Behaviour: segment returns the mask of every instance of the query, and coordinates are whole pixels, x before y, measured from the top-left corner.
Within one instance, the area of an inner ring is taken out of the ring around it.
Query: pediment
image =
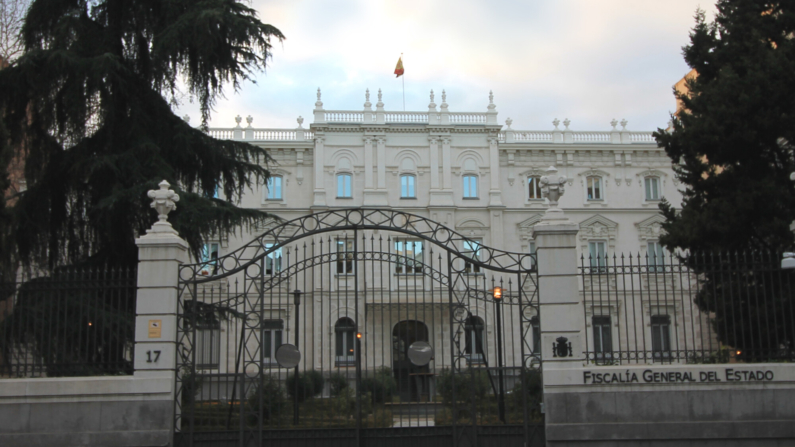
[[[578,176],[582,177],[597,176],[605,177],[609,177],[611,174],[605,171],[593,168],[592,168],[585,171],[578,173]]]
[[[662,214],[656,214],[634,224],[638,228],[639,238],[641,241],[656,240],[666,232],[662,229],[662,225],[666,220]]]
[[[540,212],[532,215],[528,218],[521,222],[516,225],[520,229],[529,229],[536,225],[540,221],[543,216]]]
[[[538,224],[543,216],[540,212],[532,215],[523,221],[517,224],[518,232],[521,239],[526,240],[532,239],[532,234],[534,226]]]
[[[581,222],[580,223],[580,228],[591,226],[602,226],[610,228],[617,228],[618,223],[611,220],[601,215],[597,214]]]
[[[547,175],[547,174],[543,169],[539,169],[533,168],[528,170],[524,171],[519,174],[520,176],[525,177],[538,176],[538,177]]]

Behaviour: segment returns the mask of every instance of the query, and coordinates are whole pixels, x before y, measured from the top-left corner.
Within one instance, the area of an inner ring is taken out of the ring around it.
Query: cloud
[[[243,84],[242,91],[218,102],[211,126],[234,126],[234,115],[253,115],[256,127],[296,127],[295,118],[302,114],[310,122],[316,89],[321,86],[326,109],[361,110],[365,88],[370,88],[374,99],[376,90],[382,87],[387,110],[402,110],[402,83],[405,81],[406,109],[426,110],[429,90],[446,90],[452,111],[485,111],[491,88],[502,120],[510,116],[516,129],[549,129],[553,118],[571,118],[573,129],[590,130],[608,129],[611,118],[627,118],[633,130],[652,130],[667,124],[668,114],[675,106],[670,87],[689,70],[681,56],[699,2],[694,0],[541,0],[521,2],[502,0],[465,0],[451,1],[278,0],[252,2],[263,21],[279,28],[287,37],[283,44],[275,44],[271,64],[266,73],[258,75],[257,84]],[[392,73],[399,54],[404,53],[405,79],[396,79]],[[198,118],[197,110],[185,105],[180,110]],[[703,7],[711,14],[715,7]]]

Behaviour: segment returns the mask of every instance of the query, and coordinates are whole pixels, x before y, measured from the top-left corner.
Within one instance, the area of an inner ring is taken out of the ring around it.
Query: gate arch
[[[538,314],[534,255],[508,252],[488,247],[427,218],[394,210],[352,208],[326,211],[279,223],[239,249],[216,260],[210,270],[205,263],[181,265],[179,272],[179,297],[175,437],[197,446],[208,436],[205,425],[215,427],[240,446],[278,445],[275,436],[284,436],[284,429],[292,429],[290,441],[312,446],[311,436],[323,436],[329,425],[345,430],[353,445],[365,445],[385,430],[417,431],[415,427],[402,427],[422,420],[454,445],[477,445],[477,437],[491,434],[484,426],[495,421],[502,427],[501,438],[510,430],[532,446],[534,405],[508,391],[521,389],[534,357],[530,319]],[[392,356],[393,328],[405,321],[422,321],[436,354],[429,364],[416,367],[385,361]],[[225,343],[216,369],[201,369],[197,357],[207,350],[199,322],[208,318],[225,321]],[[355,357],[336,355],[334,326],[344,312],[364,337],[356,340]],[[274,357],[279,345],[290,342],[302,352],[301,365],[290,371],[280,367]],[[487,349],[467,349],[467,323],[473,311],[486,322],[482,331]],[[349,394],[352,389],[356,408],[346,421],[327,409]],[[214,403],[225,406],[227,416],[208,424],[202,419]],[[281,263],[266,264],[276,252],[281,254]],[[502,288],[502,300],[493,299],[495,286]]]

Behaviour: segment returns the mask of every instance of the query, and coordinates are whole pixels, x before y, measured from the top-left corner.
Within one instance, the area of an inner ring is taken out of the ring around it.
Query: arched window
[[[529,176],[528,179],[528,190],[529,194],[528,198],[531,200],[539,200],[543,198],[541,192],[540,181],[540,177],[536,176]]]
[[[483,320],[479,317],[470,314],[466,321],[465,328],[465,352],[469,364],[480,364],[485,363],[485,352],[483,342],[483,333],[485,326]]]
[[[603,182],[602,177],[596,176],[588,176],[587,179],[587,200],[604,200],[603,189]]]
[[[660,181],[659,177],[647,177],[644,179],[645,189],[645,199],[648,201],[655,201],[660,200],[661,195],[660,192]]]
[[[267,200],[282,200],[282,184],[283,180],[282,176],[271,176],[268,180],[266,185],[267,191]]]
[[[401,198],[416,198],[415,186],[416,182],[416,176],[408,174],[405,174],[400,176],[401,184]]]
[[[337,322],[335,326],[335,362],[336,366],[355,365],[355,347],[354,342],[356,326],[353,320],[347,317],[342,317]]]
[[[352,177],[349,173],[337,174],[337,198],[352,198],[352,188],[351,190]]]
[[[477,175],[469,174],[463,176],[463,198],[478,198],[478,179]]]

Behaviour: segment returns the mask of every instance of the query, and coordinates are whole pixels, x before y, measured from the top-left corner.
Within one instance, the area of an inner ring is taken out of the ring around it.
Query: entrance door
[[[420,341],[429,342],[427,325],[417,320],[405,320],[395,325],[393,329],[393,370],[398,387],[398,392],[402,402],[416,402],[428,400],[428,386],[423,386],[429,372],[428,366],[416,366],[408,358],[408,348],[415,342]]]

